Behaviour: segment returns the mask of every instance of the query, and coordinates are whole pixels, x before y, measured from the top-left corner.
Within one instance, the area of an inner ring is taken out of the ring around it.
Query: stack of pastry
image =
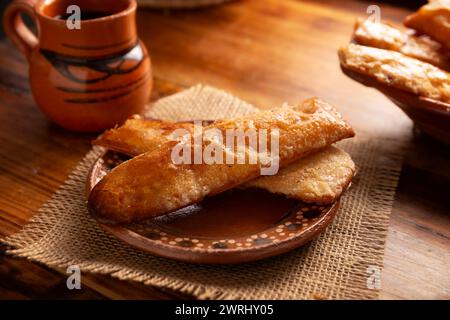
[[[388,24],[369,20],[357,20],[353,36],[353,43],[339,50],[339,55],[342,68],[346,71],[369,78],[378,83],[402,91],[408,92],[424,98],[433,100],[441,104],[450,104],[450,0],[433,0],[415,13],[407,17],[404,22],[405,26],[412,29],[402,30]]]
[[[215,121],[204,126],[205,131],[212,129],[225,134],[225,130],[234,129],[245,131],[249,129],[258,130],[276,129],[278,133],[278,157],[280,170],[274,175],[261,176],[261,169],[265,164],[259,160],[254,163],[174,163],[170,155],[178,141],[171,140],[171,133],[178,128],[190,132],[194,131],[194,125],[189,122],[179,123],[133,117],[120,127],[107,131],[94,141],[94,144],[128,155],[132,158],[117,166],[96,185],[89,195],[88,206],[91,213],[103,223],[117,224],[133,222],[166,214],[232,188],[244,188],[255,187],[305,202],[312,202],[325,204],[336,201],[349,184],[355,173],[355,165],[347,153],[333,145],[336,141],[355,136],[352,128],[330,104],[314,98],[295,105],[287,105],[269,110],[257,112],[240,118]],[[204,137],[196,141],[194,132],[192,141],[203,149],[213,142]],[[223,146],[222,150],[233,158],[238,157],[236,150],[230,150]]]

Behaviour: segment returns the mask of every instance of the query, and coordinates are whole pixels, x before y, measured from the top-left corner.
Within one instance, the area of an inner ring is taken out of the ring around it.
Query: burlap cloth
[[[358,137],[338,144],[350,153],[358,167],[358,173],[351,188],[342,199],[341,208],[335,221],[312,243],[283,255],[256,262],[232,266],[214,266],[192,265],[156,257],[132,248],[104,232],[87,213],[84,190],[87,172],[99,154],[99,149],[94,149],[87,154],[63,185],[39,211],[28,225],[21,232],[3,240],[10,246],[8,253],[55,267],[80,266],[82,272],[109,274],[113,277],[141,282],[149,285],[168,288],[190,294],[197,298],[244,299],[313,299],[318,298],[365,299],[376,298],[379,291],[369,289],[367,283],[369,275],[368,268],[382,268],[385,239],[393,199],[401,167],[401,159],[396,144],[365,137],[363,133]],[[148,113],[151,117],[177,120],[198,119],[229,118],[255,111],[254,107],[222,91],[199,85],[156,102]]]

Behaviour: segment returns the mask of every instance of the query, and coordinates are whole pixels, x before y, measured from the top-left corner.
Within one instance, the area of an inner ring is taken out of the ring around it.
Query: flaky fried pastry
[[[341,48],[339,52],[340,61],[343,68],[356,72],[374,79],[380,83],[416,94],[420,96],[448,103],[450,102],[450,74],[432,65],[406,56],[398,52],[352,44]]]
[[[257,187],[268,191],[274,193],[286,195],[287,197],[297,199],[305,202],[332,203],[339,197],[349,184],[355,173],[355,165],[351,158],[345,151],[333,146],[330,146],[317,153],[298,160],[282,170],[276,176],[262,176],[245,184],[244,187]]]
[[[450,70],[450,51],[445,48],[439,43],[426,36],[416,36],[407,31],[403,31],[388,24],[379,22],[374,22],[369,19],[358,19],[355,25],[353,36],[353,41],[361,45],[383,49],[396,51],[408,56],[427,62],[447,71]]]
[[[344,150],[331,146],[319,152],[301,159],[282,169],[276,175],[259,177],[241,186],[245,188],[256,187],[274,193],[282,194],[288,197],[306,202],[330,203],[336,200],[349,184],[355,172],[355,165],[349,155]],[[163,130],[159,128],[172,129],[182,128],[193,132],[193,123],[175,123],[167,121],[149,120],[134,118],[126,121],[123,126],[110,130],[103,134],[97,139],[93,143],[107,148],[114,151],[118,151],[131,156],[136,156],[157,149],[163,138],[169,140],[170,130]]]
[[[262,164],[260,160],[256,163],[232,164],[174,164],[170,154],[176,142],[170,141],[160,145],[156,150],[145,153],[121,164],[115,168],[96,185],[89,196],[88,205],[90,212],[101,221],[107,223],[125,223],[161,215],[202,200],[207,196],[211,196],[245,183],[260,176]],[[350,125],[344,121],[338,112],[330,105],[317,99],[311,99],[295,106],[286,106],[256,113],[232,120],[217,121],[205,128],[215,129],[225,133],[225,129],[259,130],[276,128],[279,132],[279,167],[285,167],[303,157],[326,147],[339,140],[353,136],[354,132]],[[233,150],[228,150],[233,156],[238,157]],[[201,147],[206,147],[204,140]]]
[[[98,145],[114,151],[120,152],[133,157],[157,148],[163,143],[168,142],[168,137],[175,129],[185,129],[193,132],[193,123],[187,122],[176,122],[156,120],[144,120],[139,116],[134,116],[127,120],[122,126],[105,131],[105,132],[92,142],[94,145]]]
[[[416,12],[406,18],[403,25],[416,30],[420,33],[423,33],[428,35],[445,46],[450,50],[450,0],[434,0],[423,6]]]

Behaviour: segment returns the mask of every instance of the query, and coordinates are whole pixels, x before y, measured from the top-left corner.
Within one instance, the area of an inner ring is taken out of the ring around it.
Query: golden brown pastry
[[[120,152],[133,157],[160,147],[158,146],[168,141],[168,137],[174,130],[182,128],[193,132],[193,123],[187,122],[176,122],[156,120],[144,120],[138,116],[133,116],[133,118],[128,119],[122,126],[105,131],[102,135],[92,142],[95,145],[103,146],[110,150]]]
[[[432,65],[406,56],[397,52],[352,44],[341,48],[339,52],[340,61],[343,68],[353,71],[372,78],[381,83],[425,97],[448,103],[450,102],[450,74]]]
[[[405,19],[404,25],[408,27],[416,30],[420,33],[423,33],[428,35],[445,46],[450,50],[450,0],[434,0],[423,6],[416,12]]]
[[[241,186],[244,188],[257,187],[273,193],[283,194],[290,198],[297,199],[306,202],[331,203],[340,196],[350,182],[355,172],[355,165],[349,155],[344,150],[331,146],[319,152],[301,159],[282,169],[276,175],[259,177]],[[149,151],[155,150],[160,145],[162,140],[167,140],[171,132],[178,128],[183,128],[193,132],[193,123],[177,123],[154,120],[147,120],[136,117],[126,121],[123,126],[109,130],[92,143],[132,156],[136,156]]]
[[[356,43],[367,46],[396,51],[408,56],[430,63],[444,70],[450,70],[450,52],[441,46],[441,44],[425,36],[416,36],[384,23],[380,23],[374,22],[369,19],[358,19],[356,23],[353,35],[353,39]]]
[[[283,194],[290,198],[298,199],[305,202],[332,203],[338,198],[351,182],[356,170],[355,165],[351,158],[345,151],[333,146],[330,146],[321,151],[303,158],[284,168],[276,176],[262,176],[247,183],[242,187],[255,187],[263,189],[273,193]]]
[[[214,195],[242,184],[260,176],[263,165],[260,157],[255,165],[247,161],[243,164],[237,164],[238,155],[235,150],[226,150],[227,155],[232,155],[235,164],[205,164],[174,164],[171,156],[176,140],[160,144],[158,149],[143,154],[123,163],[115,168],[96,185],[89,196],[88,206],[91,213],[104,223],[125,223],[161,215],[202,200],[204,197]],[[353,136],[354,132],[350,125],[345,122],[337,111],[330,105],[317,99],[310,99],[296,106],[286,106],[256,113],[238,119],[217,121],[204,129],[220,130],[224,135],[226,129],[253,129],[260,131],[264,129],[279,129],[279,166],[284,167],[305,156],[324,148],[337,141]],[[211,141],[203,141],[200,146],[204,150]],[[245,153],[249,155],[250,151],[246,148]]]

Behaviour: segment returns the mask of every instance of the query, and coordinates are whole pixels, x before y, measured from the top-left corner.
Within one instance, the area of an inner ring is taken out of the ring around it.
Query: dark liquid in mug
[[[111,13],[99,11],[81,11],[81,20],[89,20],[96,19],[108,16]],[[66,20],[69,18],[74,14],[72,13],[63,13],[65,14],[60,14],[55,16],[54,18],[62,20]]]

